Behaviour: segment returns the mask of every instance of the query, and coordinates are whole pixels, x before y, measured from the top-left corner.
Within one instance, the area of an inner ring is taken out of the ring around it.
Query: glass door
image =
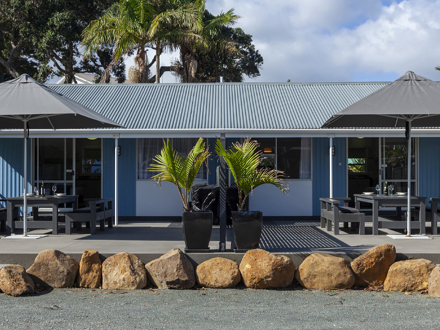
[[[74,139],[58,138],[40,138],[35,141],[36,142],[34,150],[34,173],[33,187],[37,187],[40,188],[44,181],[46,195],[50,195],[54,194],[51,187],[56,186],[56,193],[64,193],[70,195],[75,194],[75,185],[74,160],[75,156],[74,151]]]
[[[388,185],[393,184],[396,192],[407,192],[407,182],[408,172],[407,163],[408,155],[407,140],[404,138],[380,138],[380,145],[381,158],[380,167],[381,171],[380,178],[380,182],[383,188],[386,182]],[[416,163],[415,159],[416,151],[416,144],[415,138],[412,138],[411,167],[411,194],[414,196],[416,187]]]

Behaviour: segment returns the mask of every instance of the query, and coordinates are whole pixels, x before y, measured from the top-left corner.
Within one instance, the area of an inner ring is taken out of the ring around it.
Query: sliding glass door
[[[43,138],[35,139],[34,158],[33,186],[40,188],[44,181],[44,184],[47,196],[53,194],[52,187],[56,185],[56,193],[74,194],[75,189],[74,185],[75,181],[74,164],[75,155],[74,144],[74,139],[67,139],[59,138],[55,139]]]

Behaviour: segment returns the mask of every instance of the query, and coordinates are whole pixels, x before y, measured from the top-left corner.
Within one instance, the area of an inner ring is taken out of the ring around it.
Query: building
[[[147,168],[153,156],[160,151],[164,138],[171,138],[175,149],[183,153],[189,151],[196,139],[202,136],[206,138],[213,154],[206,170],[199,174],[198,183],[216,183],[216,168],[218,163],[214,150],[215,139],[224,134],[228,145],[246,137],[257,139],[261,145],[265,165],[285,171],[289,179],[290,193],[285,196],[270,185],[259,187],[250,198],[250,209],[262,210],[265,216],[319,216],[319,198],[329,196],[329,156],[333,163],[333,196],[349,196],[370,189],[377,184],[393,183],[398,191],[406,189],[405,148],[404,129],[320,129],[321,125],[332,115],[386,85],[385,81],[360,83],[227,83],[205,84],[118,84],[48,85],[54,90],[92,109],[125,127],[121,129],[31,131],[29,162],[29,186],[39,186],[43,180],[46,186],[56,184],[59,192],[80,195],[82,199],[114,197],[115,169],[115,146],[119,146],[118,165],[118,182],[119,216],[179,216],[182,211],[181,201],[173,185],[164,182],[160,188],[151,179]],[[440,129],[413,129],[415,150],[414,155],[412,189],[418,196],[440,197]],[[22,131],[0,131],[0,197],[19,196],[22,185],[23,163]],[[334,147],[330,155],[329,151],[330,139]]]

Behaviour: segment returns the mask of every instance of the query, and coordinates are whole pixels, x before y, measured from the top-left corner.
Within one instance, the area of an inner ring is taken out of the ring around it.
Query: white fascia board
[[[223,133],[230,137],[400,137],[404,136],[404,129],[309,129],[205,129],[126,129],[117,128],[113,129],[93,129],[71,130],[30,130],[30,138],[83,138],[87,137],[106,138],[114,138],[116,134],[120,138],[143,138],[182,137],[218,137]],[[440,129],[413,129],[411,133],[412,137],[440,137]],[[18,129],[14,130],[0,130],[0,138],[16,138],[23,137],[23,130]]]

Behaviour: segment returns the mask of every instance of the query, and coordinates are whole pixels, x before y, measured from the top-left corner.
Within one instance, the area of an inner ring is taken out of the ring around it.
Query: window
[[[153,164],[153,160],[156,155],[159,154],[164,144],[164,139],[160,138],[151,138],[147,139],[138,139],[138,179],[149,179],[157,173],[148,171],[148,167]],[[198,140],[198,138],[194,138],[182,139],[175,138],[170,140],[174,150],[176,150],[179,156],[186,156],[196,143]],[[207,170],[205,165],[203,165],[200,170],[196,178],[197,179],[207,179]]]
[[[284,172],[287,179],[311,179],[311,138],[259,138],[261,139],[256,139],[260,146],[259,148],[262,154],[262,161],[260,167],[263,167],[273,169],[277,169]]]

